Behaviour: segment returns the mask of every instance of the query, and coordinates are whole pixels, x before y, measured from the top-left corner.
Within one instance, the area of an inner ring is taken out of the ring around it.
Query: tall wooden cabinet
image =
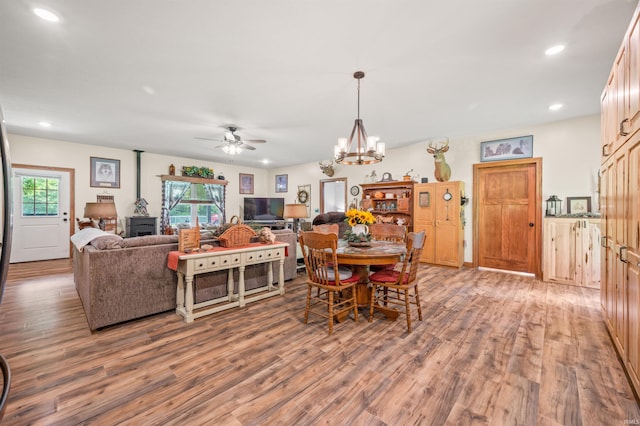
[[[425,229],[426,239],[421,258],[422,262],[461,268],[464,260],[464,212],[462,202],[464,194],[464,183],[460,181],[452,182],[444,182],[420,184],[416,184],[414,188],[414,231],[418,232]]]
[[[410,233],[413,229],[413,205],[414,181],[390,181],[367,184],[361,184],[363,191],[363,197],[361,201],[361,208],[364,210],[370,210],[379,222],[387,222],[398,223],[398,219],[402,219],[407,227]]]
[[[548,281],[594,288],[600,288],[600,269],[601,265],[600,254],[600,220],[591,218],[544,218],[543,248],[543,281]]]
[[[602,97],[602,159],[600,189],[600,202],[602,213],[602,247],[603,253],[601,277],[601,302],[606,324],[636,392],[640,393],[640,197],[640,131],[640,49],[639,6],[633,16]]]

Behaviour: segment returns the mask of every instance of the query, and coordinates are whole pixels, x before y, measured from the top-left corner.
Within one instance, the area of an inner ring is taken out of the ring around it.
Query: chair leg
[[[307,293],[305,309],[304,320],[304,324],[307,324],[308,320],[309,313],[310,309],[310,303],[312,287],[309,284]]]
[[[329,335],[331,335],[333,330],[333,300],[334,292],[330,290],[328,292],[328,319]]]
[[[405,306],[407,322],[408,333],[411,333],[411,314],[410,309],[409,294],[409,290],[405,289],[403,291],[405,302]]]
[[[369,316],[368,321],[372,323],[374,312],[375,295],[377,290],[377,285],[374,283],[372,283],[371,293],[369,307]]]
[[[414,288],[416,304],[417,304],[418,317],[421,322],[423,320],[422,315],[420,300],[418,290],[417,284]]]

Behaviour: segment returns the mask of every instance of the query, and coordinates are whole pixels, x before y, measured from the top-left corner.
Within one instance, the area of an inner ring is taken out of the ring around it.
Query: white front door
[[[10,263],[65,258],[69,258],[70,219],[69,215],[70,203],[70,173],[63,171],[13,168],[14,202],[14,221],[12,246]]]

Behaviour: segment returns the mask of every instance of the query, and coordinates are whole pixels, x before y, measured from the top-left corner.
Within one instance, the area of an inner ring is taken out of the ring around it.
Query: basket
[[[232,226],[221,234],[219,238],[220,245],[223,247],[228,248],[246,245],[249,244],[252,238],[257,236],[254,230],[250,227],[246,225],[242,224],[237,224]]]

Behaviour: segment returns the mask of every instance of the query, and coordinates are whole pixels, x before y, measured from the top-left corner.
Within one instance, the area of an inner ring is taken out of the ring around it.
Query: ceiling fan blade
[[[218,142],[223,142],[218,139],[214,139],[201,137],[195,137],[195,139],[211,141]]]
[[[241,146],[242,149],[252,150],[256,150],[256,148],[254,147],[243,143]]]
[[[266,140],[258,139],[252,139],[250,140],[243,140],[243,142],[256,143],[266,143]]]

